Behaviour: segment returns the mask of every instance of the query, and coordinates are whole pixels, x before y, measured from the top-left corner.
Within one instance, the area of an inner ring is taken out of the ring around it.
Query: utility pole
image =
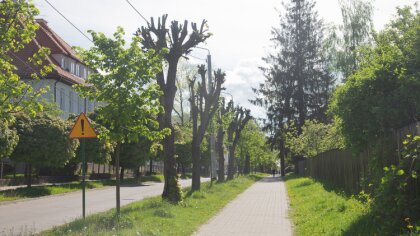
[[[210,124],[210,158],[210,171],[211,185],[213,180],[213,178],[218,175],[217,174],[216,172],[217,168],[217,162],[215,152],[215,136],[212,121]],[[208,52],[207,59],[208,79],[208,85],[209,91],[207,92],[211,93],[213,88],[212,77],[212,66],[210,50],[206,48],[200,47],[195,47],[197,48],[205,50]]]

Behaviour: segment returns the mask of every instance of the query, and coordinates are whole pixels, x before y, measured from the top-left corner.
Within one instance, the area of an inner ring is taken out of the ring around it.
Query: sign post
[[[70,139],[73,139],[78,138],[81,146],[82,168],[82,198],[83,218],[85,218],[85,189],[86,185],[85,181],[86,177],[86,165],[85,148],[86,142],[85,144],[85,139],[90,138],[97,138],[97,135],[95,131],[91,126],[89,121],[85,114],[82,112],[78,117],[69,135]]]

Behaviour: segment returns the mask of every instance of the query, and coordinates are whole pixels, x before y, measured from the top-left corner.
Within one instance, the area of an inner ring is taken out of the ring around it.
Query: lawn
[[[190,235],[197,230],[199,226],[205,223],[225,206],[229,202],[259,179],[264,175],[252,175],[248,176],[241,176],[231,181],[220,183],[214,183],[211,187],[209,183],[202,183],[202,191],[191,192],[186,189],[181,204],[173,205],[162,200],[160,196],[150,198],[122,207],[120,220],[115,215],[115,211],[113,210],[89,216],[84,220],[80,219],[52,230],[40,233],[43,235],[175,235],[179,236],[186,235]]]
[[[0,191],[0,202],[10,201],[28,198],[34,198],[44,196],[59,194],[70,192],[78,191],[82,189],[82,186],[81,182],[71,182],[66,184],[54,185],[38,186],[34,186],[30,188],[25,187],[9,190]],[[135,184],[141,182],[146,182],[150,181],[155,182],[163,182],[163,175],[154,175],[152,176],[141,176],[140,180],[132,178],[126,179],[122,181],[122,184]],[[115,186],[115,180],[100,180],[96,181],[86,181],[86,188],[89,189],[99,188],[109,186]]]
[[[292,175],[286,176],[286,184],[290,201],[290,215],[295,227],[295,234],[298,236],[311,235],[385,235],[387,233],[377,234],[376,229],[377,227],[369,222],[370,213],[370,209],[367,203],[362,202],[353,197],[349,197],[333,191],[327,191],[322,184],[309,178],[299,177]]]

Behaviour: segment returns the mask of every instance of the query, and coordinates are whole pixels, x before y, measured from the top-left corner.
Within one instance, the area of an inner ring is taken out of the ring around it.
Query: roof
[[[28,63],[28,58],[30,57],[42,47],[50,48],[51,52],[49,56],[46,58],[45,65],[50,64],[54,65],[52,72],[48,74],[47,78],[58,79],[62,78],[69,83],[74,84],[84,84],[85,80],[82,78],[71,73],[66,70],[62,69],[59,62],[55,60],[52,56],[54,54],[62,54],[77,61],[79,63],[85,65],[77,56],[76,51],[60,37],[48,26],[46,21],[42,19],[37,19],[36,21],[40,26],[36,33],[35,38],[23,49],[16,53],[11,54],[13,59],[14,59],[14,63],[18,70],[18,74],[22,76],[28,76],[36,71],[35,70],[39,71],[39,68],[35,68]]]

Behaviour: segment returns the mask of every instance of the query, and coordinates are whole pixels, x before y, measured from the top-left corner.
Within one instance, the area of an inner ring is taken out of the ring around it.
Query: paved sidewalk
[[[278,177],[267,177],[256,183],[249,188],[230,203],[217,215],[211,219],[208,223],[202,226],[195,235],[200,236],[211,236],[218,235],[229,236],[233,235],[244,236],[269,236],[273,235],[280,236],[292,236],[292,227],[288,217],[288,204],[286,188],[283,180]]]

